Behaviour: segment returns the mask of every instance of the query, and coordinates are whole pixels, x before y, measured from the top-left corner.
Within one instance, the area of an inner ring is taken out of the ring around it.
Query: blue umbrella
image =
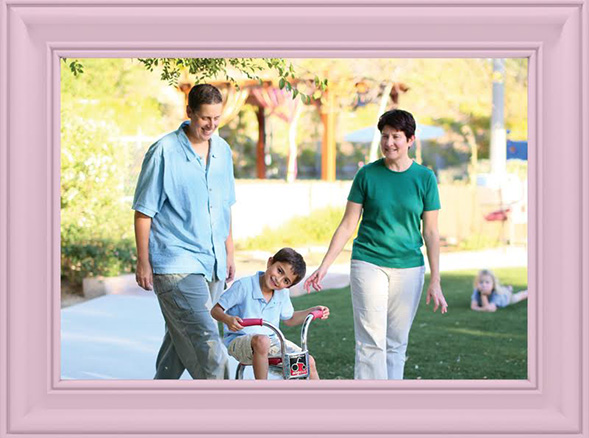
[[[377,128],[375,127],[367,127],[349,133],[344,136],[345,141],[353,143],[371,143]],[[421,124],[417,125],[416,137],[422,140],[428,140],[437,138],[443,136],[445,132],[441,127]]]

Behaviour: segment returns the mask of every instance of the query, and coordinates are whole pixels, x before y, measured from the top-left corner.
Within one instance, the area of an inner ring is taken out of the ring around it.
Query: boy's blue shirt
[[[279,321],[289,319],[293,316],[294,310],[290,298],[288,289],[275,290],[270,302],[266,302],[261,291],[259,279],[263,272],[259,272],[253,276],[245,277],[235,281],[231,287],[221,295],[218,304],[224,309],[226,314],[233,316],[237,316],[243,319],[252,318],[260,318],[271,323],[278,328]],[[256,326],[246,327],[242,330],[237,332],[230,331],[224,324],[224,343],[227,347],[236,337],[248,334],[265,334],[269,336],[274,336],[274,332],[269,328],[261,326]]]

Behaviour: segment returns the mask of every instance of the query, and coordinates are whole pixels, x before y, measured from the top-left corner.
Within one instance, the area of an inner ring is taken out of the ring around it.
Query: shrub
[[[74,242],[62,241],[61,251],[62,277],[73,284],[80,285],[85,277],[100,276],[114,276],[123,273],[127,273],[134,272],[136,261],[135,242],[131,239],[123,239],[119,240],[109,239],[93,239],[95,240],[78,241]]]

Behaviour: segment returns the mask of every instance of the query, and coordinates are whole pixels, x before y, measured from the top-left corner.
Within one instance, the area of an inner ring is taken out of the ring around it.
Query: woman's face
[[[381,138],[380,143],[382,155],[389,161],[396,161],[404,158],[408,158],[408,151],[415,139],[414,135],[408,139],[403,131],[397,130],[387,125],[385,125],[381,133]]]
[[[478,289],[481,293],[485,294],[489,294],[493,291],[494,285],[494,283],[492,277],[488,275],[483,275],[479,278],[478,285]]]

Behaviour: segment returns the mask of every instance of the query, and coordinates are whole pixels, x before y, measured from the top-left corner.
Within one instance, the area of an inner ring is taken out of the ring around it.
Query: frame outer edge
[[[0,108],[0,158],[7,158],[0,163],[0,170],[4,176],[0,176],[0,195],[8,194],[8,143],[6,140],[8,137],[8,103],[2,101]],[[582,177],[581,199],[582,203],[582,216],[585,220],[582,223],[581,228],[583,232],[582,239],[582,255],[581,266],[585,264],[587,258],[588,244],[587,240],[588,236],[588,224],[586,223],[589,218],[587,212],[588,205],[587,200],[587,189],[588,175],[581,173]],[[581,80],[582,92],[581,111],[583,116],[587,116],[587,55],[585,54],[580,62],[581,72],[582,76]],[[583,402],[579,408],[585,407],[588,394],[587,387],[587,350],[582,347],[582,354],[581,359],[584,359],[584,363],[581,369],[581,385],[582,390],[580,394]],[[0,238],[6,239],[8,235],[7,231],[8,229],[8,196],[4,196],[0,201],[0,206],[7,207],[0,214],[0,225],[1,223]],[[3,63],[0,72],[0,89],[8,91],[8,73],[7,61],[9,52],[5,50],[0,59]],[[8,248],[0,248],[0,273],[9,274],[8,269]],[[2,276],[0,282],[0,292],[6,291],[6,296],[2,295],[0,303],[8,302],[8,283],[7,276]],[[581,46],[583,50],[587,49],[587,29],[585,28],[587,24],[587,11],[585,6],[583,13],[583,41]],[[55,164],[55,160],[59,161],[59,152],[54,150],[54,155],[48,155],[48,167]],[[582,140],[582,144],[586,147],[587,139],[587,127],[581,124]],[[588,154],[581,149],[581,165],[585,166],[589,164],[587,161]],[[1,372],[0,376],[2,380],[0,384],[8,383],[6,366]],[[584,312],[584,316],[588,315],[586,307],[587,305],[587,300],[581,301],[581,312]],[[48,58],[46,58],[46,68],[54,72],[56,69],[53,62],[48,62]],[[57,212],[53,211],[52,207],[48,206],[47,210],[53,220],[55,217],[59,217]],[[47,243],[50,247],[58,242],[54,240],[53,236],[50,232]],[[582,285],[589,286],[587,279],[588,274],[582,272]],[[52,196],[55,192],[55,190],[59,191],[59,187],[49,187],[45,189]],[[7,305],[0,309],[0,316],[7,316]],[[587,318],[583,319],[583,334],[586,334],[587,324]],[[7,37],[0,42],[2,45],[2,49],[6,49]],[[0,0],[2,7],[2,13],[6,12],[5,5],[5,0]],[[7,24],[6,18],[7,13],[1,16],[2,24]],[[4,402],[7,393],[0,395],[0,403]],[[2,36],[7,35],[7,25],[2,31]],[[60,135],[51,129],[52,138]],[[2,363],[8,362],[5,354],[2,358]],[[49,110],[53,110],[50,103],[48,102],[46,106]],[[8,318],[3,318],[2,327],[5,325]],[[49,176],[53,175],[53,170],[48,169]],[[587,412],[583,416],[585,423],[587,419]],[[48,117],[47,124],[51,124],[51,117]],[[50,256],[50,264],[56,261]],[[4,341],[4,336],[1,336],[0,341]],[[6,412],[3,408],[1,415]],[[0,408],[9,407],[0,405]],[[1,420],[6,418],[0,415]],[[6,273],[1,270],[6,268]],[[46,373],[51,375],[51,370]],[[51,275],[47,277],[53,280]],[[581,336],[581,342],[585,338]],[[50,341],[48,345],[53,345]],[[7,343],[2,346],[7,347]],[[4,430],[0,430],[1,435]],[[4,353],[4,347],[1,351]],[[50,360],[49,363],[55,363]],[[48,267],[52,269],[52,265]],[[585,427],[581,430],[585,431]],[[535,1],[534,4],[539,4]],[[6,222],[2,223],[3,219]],[[52,305],[55,302],[51,301]],[[2,130],[3,127],[7,129]],[[45,322],[50,323],[50,321]]]
[[[581,429],[584,437],[589,436],[589,308],[589,300],[586,293],[589,292],[589,171],[589,126],[588,122],[589,116],[589,2],[585,0],[581,10],[581,134],[581,163],[586,172],[581,172],[582,178],[581,190],[582,214],[582,237],[583,248],[581,260],[581,303],[580,308],[583,316],[582,321],[581,341],[580,342],[582,366],[581,373],[581,398],[579,407],[581,419]]]
[[[0,96],[4,96],[0,101],[0,436],[4,436],[8,431],[8,347],[7,343],[8,335],[8,314],[7,310],[8,294],[8,201],[8,183],[9,179],[8,168],[8,74],[8,28],[7,24],[8,6],[4,0],[0,0]]]

